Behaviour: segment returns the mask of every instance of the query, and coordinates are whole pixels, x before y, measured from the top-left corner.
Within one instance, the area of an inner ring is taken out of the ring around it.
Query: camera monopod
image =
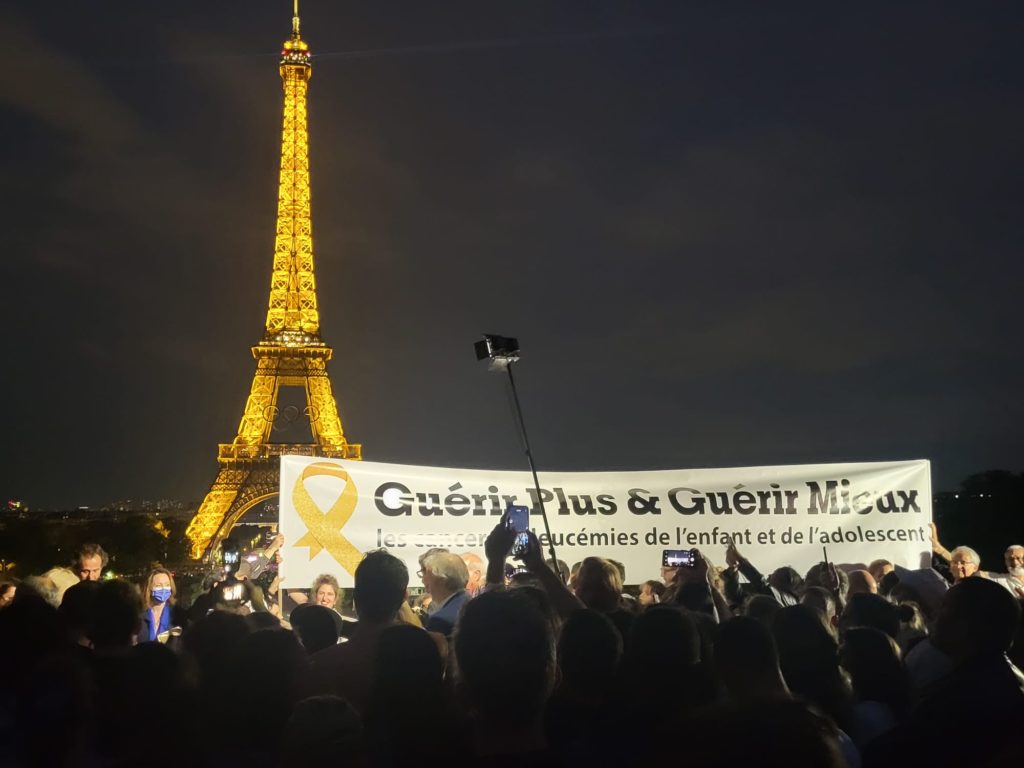
[[[562,576],[558,563],[544,503],[543,495],[529,442],[525,423],[513,373],[513,364],[519,361],[520,355],[518,340],[514,338],[485,334],[482,340],[474,343],[477,360],[491,360],[490,369],[495,371],[503,369],[507,372],[513,398],[514,408],[521,438],[533,480],[548,542],[548,549],[552,568],[557,575]]]

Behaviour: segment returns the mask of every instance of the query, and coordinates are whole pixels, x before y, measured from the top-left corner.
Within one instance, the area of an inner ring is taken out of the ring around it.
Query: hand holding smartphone
[[[663,560],[662,565],[667,568],[686,567],[693,567],[697,561],[697,556],[695,550],[683,550],[667,549],[663,551]]]
[[[529,539],[527,535],[529,528],[529,507],[520,505],[508,505],[506,512],[506,525],[508,529],[516,533],[511,552],[512,556],[520,559],[529,547]]]

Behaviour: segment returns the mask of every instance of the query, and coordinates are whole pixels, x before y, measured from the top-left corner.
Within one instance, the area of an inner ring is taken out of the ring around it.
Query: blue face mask
[[[170,587],[159,587],[151,590],[151,595],[154,601],[158,603],[163,603],[170,599],[172,592]]]

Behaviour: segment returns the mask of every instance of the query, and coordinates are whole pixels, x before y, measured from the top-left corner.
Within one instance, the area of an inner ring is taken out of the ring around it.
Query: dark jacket
[[[168,628],[175,627],[184,627],[186,620],[185,612],[176,604],[167,604],[164,610],[169,612],[169,619]],[[148,608],[143,612],[142,619],[142,627],[139,633],[138,642],[148,642],[156,639],[153,635],[153,629],[150,611]]]
[[[451,636],[461,608],[471,597],[466,590],[460,590],[452,595],[437,611],[429,616],[425,625],[425,629]]]

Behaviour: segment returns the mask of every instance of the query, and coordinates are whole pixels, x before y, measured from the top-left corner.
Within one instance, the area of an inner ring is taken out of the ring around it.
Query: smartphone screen
[[[663,567],[693,567],[695,560],[692,550],[668,550],[663,550]]]
[[[525,506],[509,505],[507,509],[507,517],[506,519],[508,528],[518,533],[523,533],[529,529],[529,508]]]

